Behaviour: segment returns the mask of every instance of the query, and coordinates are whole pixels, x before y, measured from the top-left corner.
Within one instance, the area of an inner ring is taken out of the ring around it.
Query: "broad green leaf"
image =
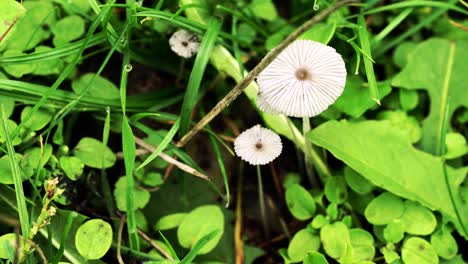
[[[287,253],[291,261],[295,263],[302,261],[308,252],[313,251],[317,251],[320,247],[320,239],[317,235],[306,229],[302,229],[297,232],[293,237],[288,246]]]
[[[397,243],[401,241],[404,237],[405,230],[405,226],[403,222],[399,219],[395,219],[386,226],[383,231],[383,235],[386,241],[392,243]]]
[[[344,170],[344,174],[346,182],[350,188],[354,191],[359,194],[365,194],[369,193],[374,189],[374,185],[371,183],[365,178],[351,168],[347,166],[346,166]]]
[[[198,254],[205,254],[213,250],[219,242],[224,232],[224,217],[223,213],[219,207],[214,205],[206,205],[198,207],[190,212],[179,225],[177,232],[177,236],[180,244],[185,248],[191,248],[195,246],[197,242],[203,238],[206,235],[214,231],[218,231],[215,237],[199,250]]]
[[[328,264],[328,262],[324,256],[318,252],[310,252],[312,253],[308,253],[304,259],[303,264]]]
[[[347,244],[350,238],[349,235],[349,231],[346,225],[341,222],[334,222],[336,223],[326,225],[321,229],[320,234],[320,238],[322,242],[323,247],[326,253],[331,257],[335,259],[339,259],[345,252]]]
[[[76,233],[75,240],[75,245],[79,253],[86,259],[90,260],[99,259],[103,257],[111,247],[113,237],[112,232],[112,228],[110,224],[100,219],[94,219],[88,221],[79,227]]]
[[[5,155],[0,158],[0,183],[3,184],[14,184],[13,173],[11,169],[10,160],[9,155]],[[16,158],[17,160],[21,160],[22,156],[20,154],[16,153]],[[24,174],[23,176],[23,181],[24,179]]]
[[[238,36],[239,38],[247,43],[251,43],[255,40],[257,32],[250,26],[246,23],[240,23],[237,30]]]
[[[430,264],[438,264],[439,262],[438,256],[435,250],[430,243],[423,239],[418,237],[412,237],[407,240],[404,243],[401,251],[403,263],[407,263]]]
[[[467,208],[459,196],[459,186],[466,175],[467,168],[454,169],[447,165],[447,171],[450,187],[455,195],[450,197],[444,178],[442,161],[438,158],[417,149],[412,146],[410,141],[399,131],[393,127],[386,121],[364,121],[355,123],[344,121],[330,121],[313,130],[308,136],[316,145],[323,147],[374,184],[404,198],[418,202],[432,210],[437,210],[444,214],[454,223],[461,234],[465,236],[462,226],[462,222],[458,219],[455,207],[456,206],[462,220],[468,221]],[[455,204],[452,203],[452,198]]]
[[[23,5],[26,10],[26,14],[19,20],[15,26],[16,30],[11,34],[10,38],[4,47],[7,49],[23,51],[32,49],[42,41],[50,36],[50,33],[47,28],[55,23],[55,12],[56,10],[50,1],[24,1]]]
[[[337,219],[339,211],[338,212],[338,207],[336,203],[330,203],[326,209],[326,212],[329,219],[332,220],[332,221]]]
[[[343,176],[335,176],[331,178],[330,178],[326,181],[325,186],[324,192],[326,197],[330,202],[340,204],[346,201],[348,195],[345,180]]]
[[[449,106],[448,115],[450,119],[455,109],[463,106],[468,107],[468,96],[465,85],[468,81],[468,76],[466,73],[466,62],[468,59],[468,41],[455,41],[451,42],[447,40],[433,38],[419,44],[410,55],[409,62],[399,74],[394,77],[392,85],[408,89],[425,89],[429,93],[430,99],[430,112],[428,116],[424,121],[423,126],[422,145],[425,151],[435,154],[439,151],[442,136],[440,132],[443,124],[444,114]]]
[[[44,108],[40,108],[24,125],[24,127],[30,130],[35,131],[39,130],[43,128],[49,123],[52,118],[52,114],[49,110]],[[25,107],[21,113],[21,121],[24,122],[24,120],[28,115],[32,109],[32,107],[28,106],[26,107]]]
[[[20,2],[13,0],[2,0],[2,7],[0,11],[0,29],[1,35],[6,34],[0,41],[0,51],[2,46],[7,42],[11,35],[15,32],[17,27],[15,24],[19,22],[26,11],[24,7],[22,6]]]
[[[310,224],[311,227],[317,229],[319,229],[323,227],[324,225],[329,224],[329,220],[323,215],[321,214],[319,214],[315,216]]]
[[[278,16],[278,12],[277,14],[276,8],[272,0],[253,0],[249,5],[248,7],[252,10],[253,14],[258,17],[264,19],[268,21],[272,21],[276,19]]]
[[[394,249],[386,248],[388,247],[383,247],[381,250],[381,252],[383,255],[386,263],[393,263],[399,260],[400,257],[397,252],[394,251]]]
[[[77,15],[71,15],[64,18],[56,22],[52,28],[52,33],[54,34],[53,43],[55,47],[61,46],[79,38],[85,33],[85,24],[84,19]]]
[[[294,217],[299,220],[306,220],[310,218],[314,215],[316,207],[315,202],[311,194],[304,188],[298,184],[295,184],[286,189],[285,199],[289,210]]]
[[[408,138],[412,143],[419,141],[421,137],[421,129],[418,121],[415,117],[407,115],[405,111],[381,111],[377,116],[377,120],[388,120],[392,126],[396,128],[401,130]]]
[[[410,234],[417,235],[429,235],[436,229],[437,221],[434,215],[431,211],[415,202],[411,201],[405,201],[405,210],[402,216],[400,217],[405,229],[405,232]]]
[[[444,156],[445,158],[450,159],[460,157],[468,153],[468,147],[467,142],[465,138],[462,134],[458,133],[447,133],[446,136],[446,143],[447,151]]]
[[[458,246],[457,242],[448,229],[448,228],[443,227],[438,230],[431,235],[430,240],[431,245],[432,245],[437,253],[441,258],[449,260],[455,257],[458,251]]]
[[[389,192],[385,192],[377,197],[369,203],[365,211],[365,216],[367,220],[371,223],[375,225],[383,225],[387,224],[400,217],[403,213],[405,209],[403,201],[400,198]]]
[[[363,229],[358,228],[354,228],[349,230],[350,242],[352,249],[352,259],[354,263],[367,260],[371,260],[374,258],[375,252],[374,239],[371,234]]]
[[[95,98],[112,99],[116,99],[120,98],[119,90],[113,83],[106,79],[100,76],[96,76],[96,78],[90,86],[86,92],[86,94]],[[93,73],[85,74],[78,79],[73,81],[71,85],[73,90],[77,94],[81,94],[85,90],[89,83],[93,78],[95,74]]]
[[[369,109],[375,106],[375,101],[373,101],[369,95],[369,88],[365,86],[364,82],[360,77],[356,76],[352,76],[347,78],[346,85],[344,89],[343,93],[338,99],[331,107],[338,109],[346,114],[356,118],[361,116]],[[379,91],[379,100],[381,100],[391,92],[391,87],[389,82],[380,82],[376,84]]]
[[[300,174],[296,173],[287,173],[284,178],[283,182],[283,186],[286,190],[287,189],[292,186],[296,184],[300,184],[301,178]]]
[[[24,75],[29,74],[35,71],[36,67],[36,65],[32,64],[12,64],[8,65],[4,65],[2,66],[6,73],[16,78],[20,78]],[[5,51],[2,56],[8,57],[9,56],[15,56],[24,55],[23,51],[18,50],[10,49],[6,51]]]
[[[112,167],[115,164],[116,158],[115,154],[105,145],[101,142],[93,138],[86,137],[81,139],[75,148],[74,151],[75,156],[79,158],[85,165],[93,168],[104,169]]]
[[[141,210],[137,210],[136,212],[135,210],[135,215],[137,227],[141,229],[145,232],[148,232],[149,229],[148,222],[144,214]]]
[[[60,158],[59,163],[66,176],[73,181],[78,179],[83,173],[84,165],[82,161],[79,158],[71,156],[64,156]]]
[[[162,174],[157,172],[147,172],[149,173],[145,173],[141,178],[138,179],[142,181],[144,185],[152,187],[155,187],[160,185],[164,183],[164,180]]]
[[[155,230],[166,230],[174,228],[180,225],[180,223],[184,220],[187,215],[187,213],[175,213],[173,214],[167,215],[160,218],[156,223],[154,227]]]
[[[301,39],[312,40],[325,44],[328,44],[332,38],[335,32],[336,28],[336,23],[331,22],[325,23],[321,22],[323,23],[318,23],[308,30],[297,39]]]
[[[117,208],[121,211],[126,212],[127,210],[127,181],[125,176],[119,178],[115,185],[114,194],[115,199]],[[137,209],[144,208],[150,200],[150,193],[147,191],[136,187],[133,189],[134,195],[134,208]]]

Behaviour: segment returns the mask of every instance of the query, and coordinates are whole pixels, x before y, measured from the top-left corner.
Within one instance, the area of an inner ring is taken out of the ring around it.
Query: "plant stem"
[[[357,0],[343,0],[328,8],[307,21],[294,31],[275,48],[264,57],[222,100],[221,100],[211,109],[209,113],[198,122],[190,131],[186,133],[176,145],[176,146],[181,147],[185,146],[190,139],[201,130],[224,109],[232,103],[253,80],[290,44],[305,32],[313,26],[341,7],[351,3],[357,3]]]
[[[306,139],[306,135],[311,129],[310,121],[309,117],[303,117],[303,135],[305,140],[304,147],[304,162],[308,179],[311,185],[311,186],[316,187],[318,186],[318,182],[316,178],[315,174],[313,170],[311,155],[312,151],[312,146],[310,142]]]
[[[261,173],[260,165],[258,165],[256,166],[257,170],[258,186],[259,202],[260,210],[262,221],[263,227],[265,234],[266,237],[269,237],[269,232],[268,223],[266,217],[266,212],[264,196],[262,180]]]

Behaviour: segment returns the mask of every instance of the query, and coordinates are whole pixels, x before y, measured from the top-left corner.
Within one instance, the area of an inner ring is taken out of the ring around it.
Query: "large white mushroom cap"
[[[266,128],[261,127],[259,124],[253,127],[244,131],[235,139],[234,146],[235,153],[243,160],[253,165],[264,165],[269,163],[279,156],[282,150],[282,145],[280,137],[272,131]]]
[[[346,81],[346,70],[344,62],[340,54],[333,48],[318,42],[307,40],[297,40],[292,43],[272,62],[260,73],[257,79],[260,98],[257,102],[258,106],[262,111],[273,114],[279,113],[295,117],[310,117],[318,115],[329,107],[342,94]]]

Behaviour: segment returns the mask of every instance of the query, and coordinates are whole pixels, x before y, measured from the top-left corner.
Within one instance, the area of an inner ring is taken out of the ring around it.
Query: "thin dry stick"
[[[210,180],[209,177],[201,173],[189,166],[181,162],[180,162],[166,154],[162,152],[159,154],[159,158],[160,157],[169,163],[174,165],[180,169],[188,173],[206,180]],[[149,144],[145,142],[141,139],[137,137],[135,137],[135,141],[138,145],[147,150],[151,152],[155,152],[156,148]]]
[[[343,0],[328,8],[323,11],[304,23],[287,37],[286,39],[264,57],[227,95],[213,107],[209,113],[204,117],[186,134],[182,138],[176,145],[178,147],[182,147],[196,134],[201,130],[224,109],[232,103],[255,78],[290,44],[314,25],[326,18],[329,15],[338,9],[346,5],[359,2],[358,0]]]
[[[237,192],[236,203],[236,208],[235,212],[236,216],[234,231],[235,247],[235,263],[238,264],[243,264],[244,262],[244,244],[242,238],[242,227],[243,223],[242,218],[242,186],[243,178],[242,169],[238,170],[240,171],[237,184],[238,189]]]
[[[154,248],[162,254],[165,258],[169,260],[174,261],[174,258],[166,252],[158,245],[148,236],[142,231],[143,230],[138,229],[138,234]]]
[[[125,264],[125,263],[122,258],[121,253],[121,248],[122,236],[124,224],[126,220],[126,216],[124,215],[122,215],[120,219],[120,222],[118,230],[117,245],[117,259],[119,263],[120,264]]]

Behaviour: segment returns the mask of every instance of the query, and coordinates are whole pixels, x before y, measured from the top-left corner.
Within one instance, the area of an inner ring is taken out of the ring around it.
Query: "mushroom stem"
[[[309,117],[303,117],[303,135],[305,140],[304,149],[304,162],[306,170],[306,173],[310,183],[312,187],[318,187],[319,182],[318,182],[314,172],[313,170],[311,154],[312,152],[312,146],[309,140],[307,140],[306,135],[311,129],[310,121]]]
[[[258,186],[259,202],[261,216],[262,220],[262,224],[264,231],[266,237],[269,237],[269,228],[266,216],[266,212],[264,196],[262,180],[261,173],[260,165],[256,165],[258,182]]]

